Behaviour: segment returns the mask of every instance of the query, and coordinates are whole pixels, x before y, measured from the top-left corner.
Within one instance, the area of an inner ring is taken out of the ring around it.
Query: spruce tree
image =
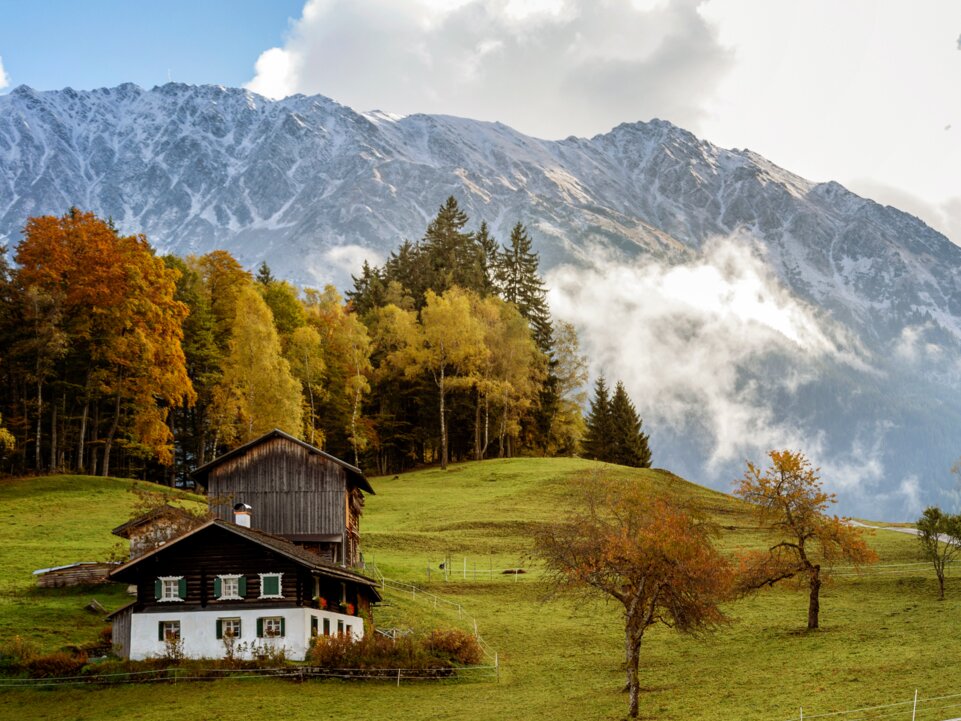
[[[486,221],[482,221],[475,237],[480,254],[485,282],[484,295],[499,294],[499,288],[497,277],[501,252],[500,246],[496,239],[491,235]]]
[[[611,455],[607,460],[616,464],[634,467],[649,468],[651,464],[651,455],[648,444],[648,436],[641,431],[642,422],[622,383],[618,382],[610,402],[610,413],[613,429]]]
[[[500,255],[496,275],[497,284],[504,299],[515,304],[520,312],[530,323],[535,341],[542,352],[549,355],[552,347],[552,327],[545,286],[538,272],[539,259],[538,254],[532,251],[532,243],[526,229],[521,223],[517,223],[512,230],[508,246]]]
[[[472,233],[463,231],[469,219],[460,208],[455,198],[451,195],[440,208],[437,215],[428,226],[421,244],[422,256],[428,263],[426,288],[440,294],[454,286],[480,293],[484,291],[486,283],[482,253]]]
[[[612,442],[614,431],[611,402],[605,380],[602,374],[595,383],[593,397],[590,402],[590,411],[586,421],[586,432],[582,441],[582,447],[584,456],[591,459],[605,461],[610,461],[613,447]]]
[[[256,277],[257,282],[264,286],[268,286],[276,280],[266,261],[263,261],[258,269]]]

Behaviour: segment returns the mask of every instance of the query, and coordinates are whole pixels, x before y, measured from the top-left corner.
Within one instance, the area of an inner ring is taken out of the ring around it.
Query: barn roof
[[[275,429],[224,454],[195,470],[191,475],[203,483],[211,470],[224,462],[244,454],[252,448],[265,442],[277,438],[281,438],[297,444],[305,449],[311,454],[321,456],[344,468],[349,479],[358,487],[370,494],[375,493],[370,484],[360,469],[279,429]]]
[[[328,563],[319,555],[276,536],[219,519],[213,519],[168,541],[164,544],[130,561],[115,569],[109,574],[111,579],[124,581],[125,573],[152,556],[167,551],[185,539],[205,532],[212,527],[222,529],[288,558],[308,570],[340,580],[352,582],[370,587],[376,598],[380,598],[375,581],[351,570]]]
[[[166,517],[182,518],[186,520],[198,518],[183,508],[176,507],[169,504],[164,504],[128,521],[113,529],[110,533],[125,538],[129,538],[131,533],[134,529],[144,525],[156,519]],[[199,524],[201,519],[197,519]]]

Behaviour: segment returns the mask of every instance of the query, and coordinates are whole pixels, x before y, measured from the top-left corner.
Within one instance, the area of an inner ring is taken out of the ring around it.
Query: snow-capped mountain
[[[123,231],[144,233],[160,249],[185,255],[225,247],[251,268],[266,259],[276,275],[313,286],[330,280],[344,288],[360,257],[382,258],[405,238],[418,238],[446,196],[455,195],[475,223],[486,219],[501,240],[517,220],[530,227],[544,266],[555,270],[654,263],[666,268],[697,265],[721,238],[738,237],[767,268],[773,281],[811,315],[834,350],[809,359],[801,373],[788,350],[740,358],[733,394],[772,392],[770,418],[816,438],[825,457],[868,468],[867,476],[837,484],[850,510],[913,513],[921,502],[945,502],[951,459],[961,453],[955,432],[961,389],[954,358],[961,349],[961,250],[917,218],[853,194],[836,183],[811,183],[748,151],[720,149],[667,122],[629,123],[594,137],[547,141],[526,136],[504,125],[445,116],[360,113],[319,95],[272,101],[240,89],[170,84],[147,91],[128,83],[108,90],[38,92],[23,86],[0,98],[0,243],[15,244],[27,217],[81,207],[113,219]],[[633,391],[663,451],[655,461],[724,486],[741,460],[719,455],[710,440],[691,442],[690,424],[669,433],[655,428],[656,409],[644,409],[645,382],[636,380]],[[775,381],[789,374],[799,379],[789,387]]]

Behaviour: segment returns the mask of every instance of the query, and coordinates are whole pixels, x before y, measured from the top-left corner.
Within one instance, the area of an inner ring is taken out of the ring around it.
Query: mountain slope
[[[941,502],[951,460],[961,389],[955,357],[961,348],[961,249],[912,216],[855,195],[834,182],[813,184],[748,151],[721,149],[667,122],[629,123],[589,139],[538,140],[501,125],[445,116],[358,113],[320,95],[272,101],[239,89],[170,84],[147,91],[129,84],[108,90],[43,92],[21,87],[0,98],[0,242],[15,243],[26,217],[79,206],[113,218],[123,230],[143,232],[164,251],[186,254],[226,247],[251,268],[266,259],[277,275],[313,286],[329,280],[345,287],[362,257],[382,258],[404,238],[418,238],[444,198],[454,193],[475,223],[485,219],[502,240],[516,220],[531,227],[552,287],[555,313],[578,323],[592,356],[627,382],[652,430],[656,461],[724,486],[744,461],[771,445],[790,443],[808,448],[833,474],[852,511],[918,510],[922,502]],[[686,375],[705,379],[694,388],[678,392],[687,380],[637,372],[635,359],[666,353],[713,357]],[[634,305],[644,306],[622,317],[620,328],[638,341],[638,353],[625,353],[623,332],[609,332],[608,317]],[[737,297],[741,288],[756,287],[761,303]],[[587,284],[606,286],[604,297],[584,297]],[[622,288],[613,281],[628,270]]]

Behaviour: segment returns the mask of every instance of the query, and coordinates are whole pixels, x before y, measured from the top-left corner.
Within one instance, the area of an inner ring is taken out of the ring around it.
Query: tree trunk
[[[37,386],[37,415],[35,441],[35,470],[38,474],[42,471],[41,460],[41,434],[42,412],[43,405],[42,396],[42,380],[38,373]]]
[[[475,408],[474,441],[474,452],[475,460],[478,461],[482,460],[481,437],[481,395],[478,390]]]
[[[440,369],[439,382],[439,398],[440,420],[441,444],[441,469],[446,471],[448,463],[448,455],[447,434],[445,412],[445,374],[443,364]]]
[[[944,579],[945,579],[943,567],[941,568],[936,568],[939,585],[939,600],[944,600],[945,596],[945,592]]]
[[[119,388],[115,400],[114,417],[109,431],[105,441],[101,475],[105,477],[109,475],[111,450],[113,441],[119,425],[121,406],[121,396]]]
[[[636,642],[631,633],[628,629],[626,632],[626,657],[627,688],[629,695],[629,718],[637,718],[639,706],[639,682],[638,673],[640,649],[642,639],[638,638]]]
[[[58,407],[55,401],[52,405],[51,418],[50,441],[50,448],[49,467],[52,473],[58,469],[57,459],[58,443],[58,431],[57,427],[58,419]]]
[[[820,565],[814,565],[810,571],[810,590],[808,616],[808,630],[819,629],[819,591],[821,586],[820,569]]]
[[[80,474],[83,474],[85,469],[85,449],[84,447],[85,443],[86,431],[89,409],[89,402],[91,378],[91,372],[88,370],[85,383],[84,400],[79,433],[78,448],[77,469]]]

